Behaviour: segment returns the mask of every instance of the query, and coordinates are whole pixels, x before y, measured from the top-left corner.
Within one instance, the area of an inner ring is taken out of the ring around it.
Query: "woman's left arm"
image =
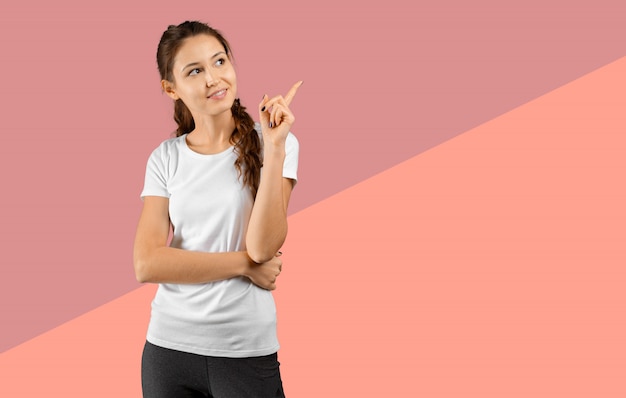
[[[246,245],[248,254],[252,260],[258,263],[263,263],[274,257],[284,242],[287,234],[287,210],[294,182],[291,178],[283,178],[283,167],[286,155],[286,140],[291,127],[296,120],[288,106],[302,82],[297,82],[284,97],[278,96],[270,99],[265,95],[259,106],[261,126],[264,144],[263,149],[263,169],[246,236]]]

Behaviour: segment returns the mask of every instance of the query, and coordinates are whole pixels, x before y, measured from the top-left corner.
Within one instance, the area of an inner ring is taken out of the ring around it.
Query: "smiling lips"
[[[215,92],[209,95],[208,98],[213,99],[221,99],[225,97],[227,90],[228,89],[222,89],[220,90]]]

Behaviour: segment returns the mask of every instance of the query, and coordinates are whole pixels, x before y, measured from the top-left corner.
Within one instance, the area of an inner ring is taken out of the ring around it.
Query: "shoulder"
[[[162,142],[152,151],[151,156],[153,158],[157,158],[166,159],[170,157],[174,154],[180,151],[185,142],[185,137],[183,136],[166,139]]]
[[[185,135],[181,135],[183,136],[174,137],[167,139],[160,143],[156,150],[170,151],[179,150],[181,146],[185,143]]]

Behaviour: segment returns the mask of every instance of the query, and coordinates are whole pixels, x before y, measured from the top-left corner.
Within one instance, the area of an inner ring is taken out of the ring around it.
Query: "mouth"
[[[214,99],[221,99],[225,97],[227,90],[228,89],[221,89],[210,94],[207,98]]]

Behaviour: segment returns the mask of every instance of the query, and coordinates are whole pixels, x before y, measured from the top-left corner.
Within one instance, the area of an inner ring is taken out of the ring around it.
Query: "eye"
[[[224,58],[220,58],[216,61],[215,65],[217,66],[221,66],[225,64],[226,63],[226,59]]]
[[[200,68],[195,68],[191,70],[188,75],[191,76],[193,76],[198,74],[202,71],[201,70]]]

